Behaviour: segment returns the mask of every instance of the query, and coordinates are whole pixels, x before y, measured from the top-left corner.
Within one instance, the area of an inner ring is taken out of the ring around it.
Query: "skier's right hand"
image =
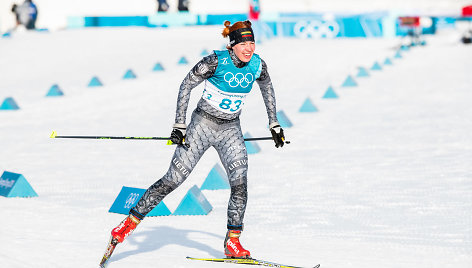
[[[173,129],[170,136],[170,139],[174,144],[183,145],[185,140],[186,130],[186,124],[184,123],[176,123],[173,125]]]

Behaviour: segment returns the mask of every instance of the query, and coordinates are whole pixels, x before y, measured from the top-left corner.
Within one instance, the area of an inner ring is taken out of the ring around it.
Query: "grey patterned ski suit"
[[[189,175],[201,157],[208,148],[214,147],[218,153],[228,176],[231,189],[230,199],[228,205],[228,229],[235,230],[242,230],[247,200],[247,178],[248,158],[239,120],[240,111],[230,114],[217,110],[202,98],[198,103],[186,132],[186,143],[190,145],[188,149],[184,146],[177,146],[167,173],[159,180],[149,187],[135,207],[131,209],[130,213],[142,219],[168,194],[182,184]],[[188,104],[190,97],[191,90],[204,81],[214,75],[218,65],[218,56],[214,53],[201,59],[191,70],[181,84],[178,96],[175,123],[185,123]],[[270,77],[267,71],[266,63],[261,59],[262,68],[260,77],[256,80],[260,88],[266,108],[270,124],[277,121],[275,96]],[[232,50],[229,50],[234,67],[241,68],[247,64],[239,60]]]

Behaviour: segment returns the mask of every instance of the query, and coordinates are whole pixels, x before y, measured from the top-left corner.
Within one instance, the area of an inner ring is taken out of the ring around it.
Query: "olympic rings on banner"
[[[254,81],[254,77],[253,74],[249,73],[245,75],[241,73],[238,73],[234,74],[230,72],[227,72],[224,76],[224,80],[228,83],[230,87],[236,87],[241,86],[242,88],[246,88]]]
[[[324,21],[314,20],[312,21],[300,21],[295,24],[294,28],[294,32],[297,37],[306,38],[333,38],[337,36],[340,28],[337,22],[333,21]]]
[[[132,207],[136,202],[137,200],[138,202],[139,194],[135,193],[132,193],[127,197],[124,208],[128,209]]]

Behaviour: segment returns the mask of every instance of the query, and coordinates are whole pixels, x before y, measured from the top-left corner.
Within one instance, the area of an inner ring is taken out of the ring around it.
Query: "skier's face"
[[[255,50],[255,43],[251,41],[246,41],[237,44],[233,46],[233,50],[238,58],[242,61],[245,62],[249,62],[251,59]]]

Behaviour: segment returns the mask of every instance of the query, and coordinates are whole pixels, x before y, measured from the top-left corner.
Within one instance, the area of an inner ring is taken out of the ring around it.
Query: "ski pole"
[[[53,131],[51,135],[50,134],[50,138],[60,138],[81,139],[115,139],[136,140],[165,140],[170,141],[170,137],[139,137],[117,136],[80,136],[74,135],[70,136],[66,135],[57,135],[57,131]],[[248,141],[267,140],[271,140],[274,138],[270,137],[257,137],[253,138],[244,138],[244,141]],[[290,144],[290,141],[285,141],[285,143]],[[168,145],[174,144],[172,143],[168,143]]]
[[[265,140],[273,140],[273,138],[271,137],[257,137],[253,138],[244,138],[244,141],[250,141]],[[290,141],[285,141],[285,140],[283,141],[287,144],[290,144]]]
[[[173,145],[172,140],[171,142],[170,137],[137,137],[117,136],[82,136],[72,135],[73,136],[66,135],[57,135],[57,131],[53,131],[51,135],[50,134],[50,138],[60,138],[81,139],[115,139],[136,140],[168,140],[167,145]],[[189,149],[190,145],[185,143],[183,145]]]
[[[50,134],[50,138],[62,138],[81,139],[126,139],[131,140],[129,139],[136,140],[170,140],[170,137],[136,137],[116,136],[71,136],[57,135],[57,131],[53,131],[51,135]]]

